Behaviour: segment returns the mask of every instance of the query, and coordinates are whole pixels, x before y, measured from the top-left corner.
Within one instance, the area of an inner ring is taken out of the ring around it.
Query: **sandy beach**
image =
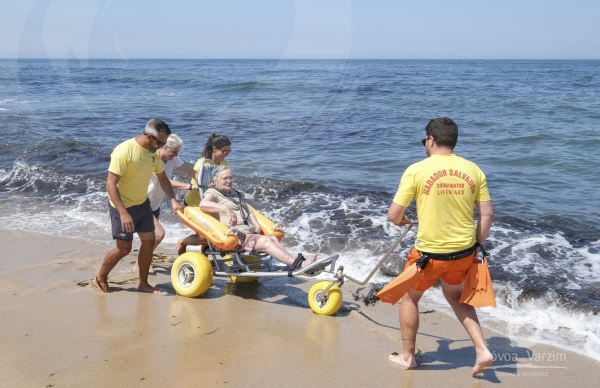
[[[249,284],[231,284],[228,279],[216,278],[207,294],[194,299],[176,296],[168,277],[175,253],[168,245],[162,248],[163,255],[155,259],[156,274],[149,281],[169,293],[159,296],[136,292],[137,276],[131,269],[137,251],[122,260],[112,273],[111,285],[116,292],[110,295],[98,293],[91,283],[110,245],[20,231],[4,230],[0,239],[4,256],[0,263],[0,330],[3,339],[0,345],[0,387],[218,387],[341,386],[350,387],[493,386],[500,383],[512,386],[555,387],[593,385],[600,363],[584,356],[546,345],[517,343],[494,331],[483,330],[490,348],[497,356],[494,367],[478,379],[470,376],[475,354],[472,345],[457,319],[423,306],[418,341],[419,370],[404,370],[387,360],[387,353],[401,350],[397,316],[399,307],[380,303],[368,307],[353,298],[354,284],[343,285],[344,305],[334,317],[316,316],[308,306],[306,295],[314,279],[265,279]]]

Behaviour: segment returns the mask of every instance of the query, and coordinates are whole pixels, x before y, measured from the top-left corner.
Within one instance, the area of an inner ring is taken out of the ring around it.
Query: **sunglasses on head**
[[[427,137],[421,140],[421,141],[424,147],[426,145],[426,141],[431,137],[429,136],[427,136]]]

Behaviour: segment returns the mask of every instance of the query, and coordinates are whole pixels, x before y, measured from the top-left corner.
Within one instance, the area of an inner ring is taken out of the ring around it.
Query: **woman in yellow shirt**
[[[207,159],[212,161],[215,166],[225,165],[229,167],[229,163],[224,159],[231,153],[231,141],[224,135],[213,133],[207,141],[203,152],[194,167],[194,171],[198,172],[202,169],[203,163]],[[203,182],[198,183],[195,179],[191,179],[191,184],[200,186],[200,190],[190,190],[185,196],[184,206],[199,206],[201,198],[201,192],[207,189],[202,184]],[[202,178],[202,180],[206,179],[207,183],[210,178],[211,172],[208,176]]]

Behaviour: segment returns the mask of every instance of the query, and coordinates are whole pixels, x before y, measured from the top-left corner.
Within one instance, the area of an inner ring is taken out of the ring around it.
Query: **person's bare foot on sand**
[[[310,257],[306,259],[302,262],[302,264],[301,268],[303,268],[311,264],[316,261],[317,254],[315,254]]]
[[[134,272],[138,272],[139,270],[139,266],[137,260],[134,265],[133,270]],[[154,274],[155,272],[155,271],[152,265],[150,265],[149,270],[149,274]]]
[[[164,293],[160,290],[154,287],[153,287],[147,283],[144,284],[140,283],[139,282],[137,289],[143,292],[150,293],[158,294],[162,294]]]
[[[473,368],[472,372],[472,376],[474,376],[480,373],[482,373],[490,367],[493,361],[493,355],[488,351],[486,351],[483,355],[479,356],[480,355],[477,356],[475,365]]]
[[[399,354],[395,352],[388,355],[388,359],[391,361],[401,365],[402,366],[408,369],[416,369],[417,365],[415,357],[411,357],[405,358],[403,354]]]
[[[183,239],[178,239],[177,242],[177,254],[179,255],[181,255],[187,252],[186,251],[187,246],[185,245],[183,245]]]
[[[99,281],[97,277],[95,277],[93,281],[94,286],[100,291],[103,293],[111,293],[113,292],[110,288],[107,281]]]

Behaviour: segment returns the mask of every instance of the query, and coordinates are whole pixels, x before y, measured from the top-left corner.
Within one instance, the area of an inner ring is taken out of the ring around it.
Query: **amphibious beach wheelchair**
[[[201,252],[187,252],[179,256],[174,263],[171,272],[171,281],[177,294],[188,297],[200,296],[210,288],[214,276],[221,277],[229,277],[233,283],[254,282],[260,277],[312,277],[324,272],[333,275],[333,280],[320,281],[311,287],[308,294],[308,302],[314,313],[322,315],[333,315],[340,309],[343,299],[340,289],[347,279],[359,285],[365,285],[379,269],[414,225],[409,225],[401,236],[390,248],[365,279],[361,281],[345,274],[343,266],[335,267],[339,254],[333,254],[302,268],[293,268],[279,263],[275,264],[269,255],[255,252],[241,252],[233,250],[239,243],[235,228],[229,228],[210,215],[204,212],[198,207],[188,207],[178,214],[184,224],[196,232],[201,238]],[[280,227],[248,205],[255,215],[261,227],[261,234],[275,237],[281,241],[284,237],[284,233]],[[211,160],[204,160],[199,172],[199,186],[201,193],[207,188],[215,166]]]
[[[325,271],[335,275],[336,281],[321,281],[312,286],[308,294],[308,301],[311,308],[316,314],[327,315],[334,315],[342,305],[343,299],[340,287],[343,283],[343,267],[334,270],[338,254],[333,254],[317,261],[303,268],[292,268],[286,265],[274,262],[266,253],[248,252],[241,252],[233,250],[239,243],[235,228],[229,228],[210,215],[204,212],[198,207],[188,207],[178,214],[184,224],[193,230],[203,239],[201,252],[187,252],[179,256],[174,263],[171,272],[171,282],[178,295],[189,297],[196,297],[206,292],[212,284],[213,276],[229,277],[233,283],[254,282],[260,277],[313,277]],[[282,229],[253,208],[252,209],[260,224],[262,234],[282,240],[284,236]]]

